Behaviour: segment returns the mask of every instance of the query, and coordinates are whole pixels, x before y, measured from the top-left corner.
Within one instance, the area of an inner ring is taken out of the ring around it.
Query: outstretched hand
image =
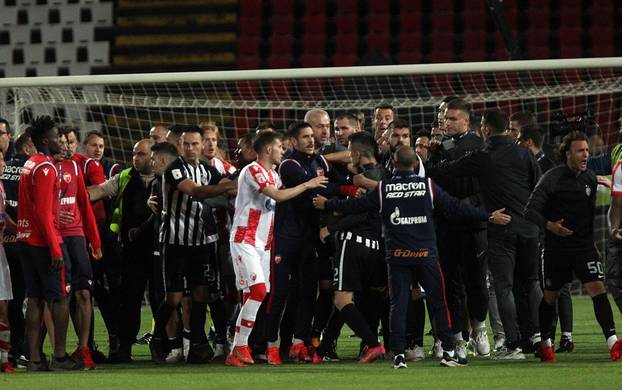
[[[325,188],[327,183],[328,183],[328,178],[324,176],[318,176],[306,182],[305,184],[308,190],[309,189],[318,188],[318,187]]]
[[[320,195],[318,195],[312,200],[315,208],[322,210],[325,209],[325,204],[327,200],[328,199]]]

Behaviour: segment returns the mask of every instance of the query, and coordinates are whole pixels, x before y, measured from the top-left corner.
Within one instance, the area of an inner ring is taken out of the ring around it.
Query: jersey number
[[[592,261],[587,263],[588,270],[590,274],[596,274],[601,275],[603,274],[602,265],[600,262],[601,261]]]

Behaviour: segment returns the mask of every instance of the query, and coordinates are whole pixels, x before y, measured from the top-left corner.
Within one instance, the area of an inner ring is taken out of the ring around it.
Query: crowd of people
[[[132,161],[125,168],[104,158],[105,140],[103,133],[62,126],[47,116],[35,118],[22,133],[11,139],[9,122],[0,118],[0,201],[0,228],[4,231],[0,254],[0,370],[8,373],[23,365],[28,371],[93,369],[99,363],[132,363],[132,345],[147,343],[156,364],[224,362],[237,368],[261,361],[277,366],[288,360],[318,364],[340,360],[336,347],[345,324],[361,339],[358,360],[364,363],[387,358],[397,370],[411,362],[433,357],[446,367],[466,366],[468,353],[500,360],[524,360],[529,353],[544,362],[554,363],[557,353],[573,352],[571,283],[576,276],[590,296],[612,360],[622,360],[622,340],[618,340],[605,284],[622,312],[622,162],[616,161],[617,146],[603,158],[591,159],[587,134],[577,131],[567,132],[555,153],[532,113],[522,111],[509,116],[499,109],[486,109],[476,124],[470,106],[458,97],[443,99],[430,130],[417,131],[389,105],[379,105],[373,111],[371,129],[366,129],[363,115],[343,112],[331,120],[327,111],[314,109],[283,131],[266,122],[241,137],[231,158],[220,145],[222,135],[213,123],[155,125],[133,147]],[[595,202],[598,187],[611,187],[610,237],[605,270],[594,240]],[[102,353],[93,339],[96,306],[110,339],[108,355]],[[153,321],[151,333],[139,335],[145,290]],[[434,341],[427,353],[423,346],[427,311]],[[65,348],[70,319],[78,344],[71,354]],[[53,349],[49,358],[42,350],[46,335]],[[562,331],[556,339],[557,320]]]

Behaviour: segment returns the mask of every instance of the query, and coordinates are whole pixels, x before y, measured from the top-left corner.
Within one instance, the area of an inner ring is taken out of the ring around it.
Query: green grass
[[[148,347],[134,346],[134,364],[120,366],[100,365],[94,372],[40,373],[27,374],[23,369],[12,375],[0,375],[0,389],[94,389],[98,388],[115,389],[150,389],[163,388],[175,390],[184,390],[194,388],[214,388],[231,389],[270,388],[279,390],[289,388],[328,388],[351,389],[384,388],[464,388],[589,389],[622,389],[622,362],[615,363],[610,361],[606,344],[593,314],[591,300],[585,297],[575,297],[574,302],[574,339],[578,352],[570,354],[558,354],[558,363],[545,366],[531,356],[525,361],[501,362],[483,358],[471,358],[467,368],[441,368],[436,360],[428,359],[422,362],[410,363],[408,369],[396,371],[385,361],[363,366],[353,360],[358,348],[358,339],[348,337],[351,331],[344,331],[339,343],[339,353],[342,358],[351,359],[343,362],[317,365],[286,364],[280,367],[261,365],[243,368],[226,367],[222,362],[201,366],[190,366],[183,364],[164,366],[156,366],[149,362]],[[102,349],[107,351],[106,338],[101,318],[97,316],[97,339]],[[149,311],[144,309],[142,330],[146,331],[151,324]],[[622,317],[612,302],[617,325],[622,329]],[[425,341],[427,350],[433,341],[427,337]],[[70,345],[74,345],[76,337],[70,337]]]

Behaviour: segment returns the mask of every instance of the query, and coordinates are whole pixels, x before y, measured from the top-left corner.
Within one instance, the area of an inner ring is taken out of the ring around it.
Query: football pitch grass
[[[590,297],[574,297],[574,331],[573,336],[578,351],[570,354],[557,354],[558,362],[554,364],[542,364],[531,355],[524,361],[495,361],[488,358],[470,358],[468,368],[445,368],[440,366],[438,361],[427,357],[423,362],[409,363],[408,369],[394,370],[389,361],[380,361],[366,365],[358,364],[354,359],[358,351],[359,339],[350,337],[352,331],[344,330],[340,339],[338,352],[343,361],[319,365],[286,363],[279,367],[268,366],[264,364],[241,368],[226,367],[222,361],[198,366],[182,364],[156,366],[149,361],[148,346],[134,346],[134,363],[125,365],[99,365],[96,370],[87,372],[37,373],[28,374],[22,369],[11,375],[0,374],[0,389],[155,389],[187,390],[196,388],[209,389],[294,389],[307,388],[318,389],[441,388],[463,389],[467,388],[584,389],[622,389],[622,362],[611,362],[604,338],[594,317]],[[107,351],[106,337],[101,318],[97,314],[96,337],[102,351]],[[147,330],[151,323],[150,312],[144,307],[141,333]],[[612,301],[616,323],[622,331],[622,317]],[[426,352],[430,349],[433,340],[426,336],[425,343]],[[70,335],[68,345],[75,346],[75,335]]]

